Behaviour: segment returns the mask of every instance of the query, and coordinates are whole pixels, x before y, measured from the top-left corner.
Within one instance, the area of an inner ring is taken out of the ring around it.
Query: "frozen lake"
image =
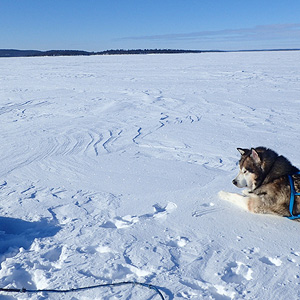
[[[0,243],[0,287],[36,289],[64,289],[106,283],[125,281],[138,281],[152,284],[160,288],[166,299],[300,299],[300,244],[299,235],[300,223],[273,216],[251,214],[218,199],[218,190],[239,191],[231,182],[237,173],[239,154],[235,148],[262,146],[269,147],[290,159],[293,164],[300,167],[299,141],[300,107],[300,52],[213,53],[193,54],[23,58],[0,58]],[[154,291],[132,286],[124,286],[60,295],[59,299],[160,299]],[[55,294],[1,294],[0,299],[58,299]]]

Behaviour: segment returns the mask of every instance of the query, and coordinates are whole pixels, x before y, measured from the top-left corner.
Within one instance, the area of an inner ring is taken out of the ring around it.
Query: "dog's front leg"
[[[249,211],[250,196],[245,196],[235,193],[231,193],[223,191],[220,191],[218,194],[219,198],[223,200],[225,200],[234,204],[248,211]]]

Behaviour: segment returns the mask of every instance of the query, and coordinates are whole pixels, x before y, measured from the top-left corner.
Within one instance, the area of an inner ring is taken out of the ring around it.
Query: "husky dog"
[[[258,148],[247,149],[237,148],[241,155],[239,163],[239,172],[236,178],[231,182],[239,188],[248,188],[243,191],[243,195],[221,191],[219,193],[219,197],[224,200],[231,202],[251,212],[266,214],[272,214],[289,217],[291,219],[299,218],[294,216],[300,214],[300,195],[294,193],[295,203],[290,205],[291,193],[300,191],[300,178],[299,169],[292,165],[284,156],[280,156],[272,150],[264,147],[256,147]]]

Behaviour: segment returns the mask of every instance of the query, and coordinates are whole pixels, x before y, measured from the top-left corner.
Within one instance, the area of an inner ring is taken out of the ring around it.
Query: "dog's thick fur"
[[[264,147],[256,147],[258,148],[247,149],[237,148],[241,155],[239,163],[240,170],[238,176],[232,181],[236,186],[242,188],[248,188],[243,191],[243,195],[221,191],[219,193],[219,197],[224,200],[231,202],[245,209],[255,213],[272,214],[283,216],[290,216],[289,207],[291,189],[289,182],[288,175],[292,175],[294,182],[296,192],[300,192],[300,175],[293,175],[300,170],[292,165],[284,156],[280,156],[272,150]],[[295,196],[295,201],[293,214],[300,214],[300,196]]]

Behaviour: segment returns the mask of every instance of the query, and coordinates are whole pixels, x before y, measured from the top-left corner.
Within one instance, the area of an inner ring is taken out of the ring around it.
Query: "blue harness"
[[[300,196],[300,193],[296,193],[295,190],[293,179],[291,175],[288,175],[289,180],[290,184],[291,191],[289,207],[289,211],[291,215],[292,216],[286,217],[291,220],[298,219],[300,218],[300,214],[296,215],[293,214],[294,202],[295,195],[296,196]],[[300,172],[298,172],[293,175],[300,174]]]

